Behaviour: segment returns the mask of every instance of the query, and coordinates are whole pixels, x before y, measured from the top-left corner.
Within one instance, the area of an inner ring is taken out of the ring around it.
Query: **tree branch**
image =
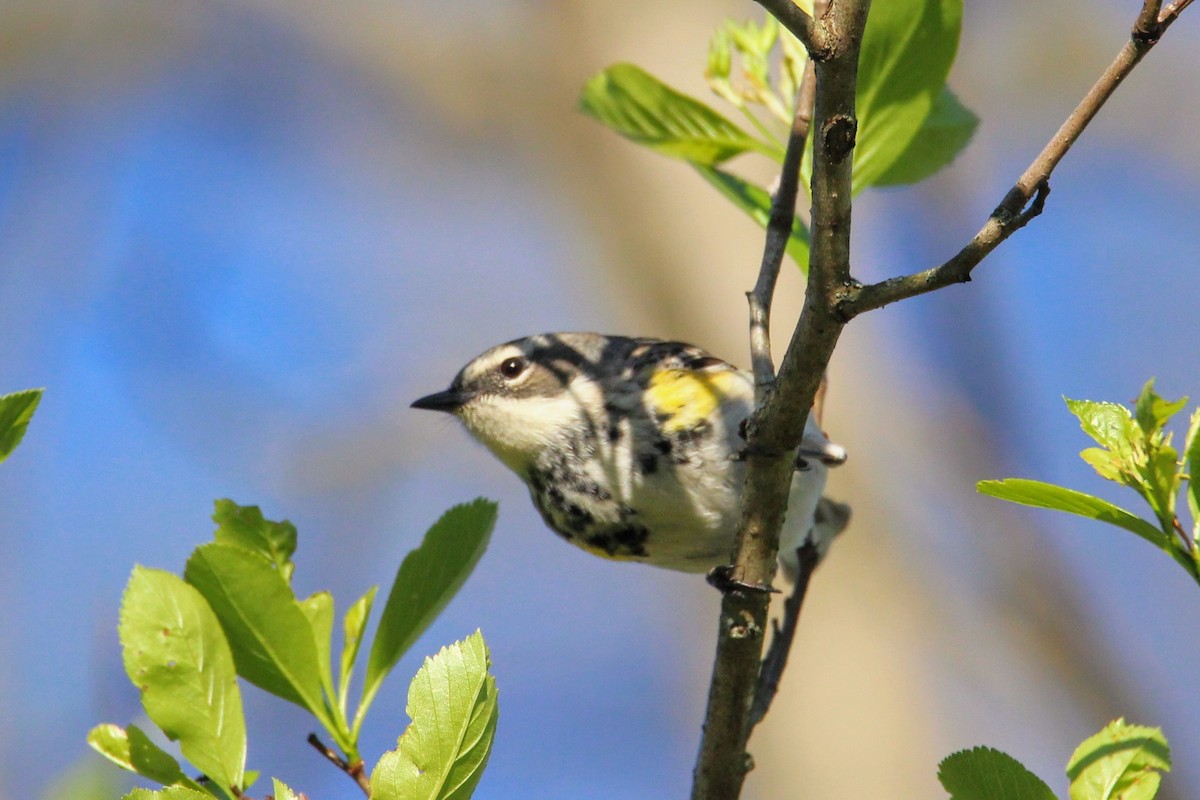
[[[750,309],[750,339],[752,368],[755,381],[756,404],[760,404],[774,383],[775,373],[771,350],[769,325],[771,305],[779,272],[793,228],[799,185],[799,172],[811,124],[815,91],[815,73],[811,58],[806,65],[795,99],[795,112],[777,189],[773,198],[766,233],[765,245],[759,273],[754,289],[747,293]]]
[[[339,755],[324,744],[314,732],[307,737],[307,742],[330,762],[353,779],[368,798],[370,797],[370,787],[369,778],[365,772],[365,765],[360,759],[353,764],[349,764]]]
[[[848,321],[861,313],[958,283],[968,282],[975,267],[998,246],[1042,211],[1049,189],[1049,178],[1059,163],[1112,94],[1192,0],[1176,0],[1160,12],[1160,0],[1146,0],[1126,43],[1111,64],[1009,191],[974,238],[952,258],[937,267],[867,285],[850,282],[842,291],[836,306],[839,318]]]
[[[836,0],[822,16],[822,24],[837,34],[827,61],[813,58],[815,75],[812,243],[808,284],[804,309],[773,388],[766,395],[747,425],[747,464],[733,576],[744,585],[769,587],[775,570],[780,530],[786,509],[795,453],[824,371],[843,324],[834,314],[835,289],[849,277],[850,174],[857,125],[854,110],[858,52],[871,0]],[[749,715],[759,673],[769,597],[768,593],[731,590],[723,596],[715,662],[701,746],[694,775],[692,800],[725,800],[739,796],[750,762],[745,747],[750,728]]]

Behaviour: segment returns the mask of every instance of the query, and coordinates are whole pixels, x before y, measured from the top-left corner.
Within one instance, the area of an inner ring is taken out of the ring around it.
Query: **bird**
[[[535,507],[549,528],[566,541],[594,555],[690,573],[710,572],[729,564],[735,544],[745,466],[745,423],[754,408],[754,376],[698,347],[682,342],[585,332],[535,334],[494,346],[465,364],[446,389],[418,398],[411,407],[451,414],[505,466],[525,482]],[[848,523],[849,507],[822,497],[828,469],[846,461],[845,449],[828,439],[819,427],[820,402],[809,420],[797,453],[778,559],[785,575],[794,579],[799,569],[799,547],[811,540],[822,557],[830,541]]]

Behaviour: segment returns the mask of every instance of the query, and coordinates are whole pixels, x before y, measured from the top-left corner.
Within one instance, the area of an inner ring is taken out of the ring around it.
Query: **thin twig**
[[[1160,33],[1174,21],[1192,2],[1192,0],[1176,0],[1159,16]]]
[[[825,49],[818,42],[819,35],[818,28],[813,18],[791,0],[755,0],[761,5],[798,39],[809,53],[811,60]]]
[[[344,772],[353,779],[368,798],[370,797],[370,786],[369,779],[365,772],[365,764],[360,760],[350,765],[338,754],[323,743],[315,733],[311,733],[307,738],[307,742],[322,755],[339,769]]]
[[[814,541],[808,540],[797,551],[799,562],[799,570],[793,590],[784,603],[782,622],[772,621],[773,635],[766,655],[762,662],[758,681],[750,711],[748,725],[752,729],[764,718],[778,690],[794,638],[801,610],[811,577],[821,559]]]
[[[799,185],[799,172],[811,124],[815,87],[815,74],[812,59],[807,62],[795,99],[795,111],[778,185],[771,206],[760,270],[754,289],[747,293],[750,309],[750,341],[752,366],[755,383],[756,404],[760,404],[773,384],[775,375],[770,342],[769,325],[771,305],[779,272],[793,229]]]
[[[975,267],[998,246],[1042,211],[1049,188],[1049,178],[1059,163],[1116,89],[1192,0],[1177,0],[1159,13],[1160,0],[1146,0],[1127,42],[1103,74],[1017,181],[974,238],[957,254],[941,265],[913,274],[892,278],[870,285],[851,283],[842,289],[837,305],[839,315],[845,322],[866,311],[958,283],[968,282]]]

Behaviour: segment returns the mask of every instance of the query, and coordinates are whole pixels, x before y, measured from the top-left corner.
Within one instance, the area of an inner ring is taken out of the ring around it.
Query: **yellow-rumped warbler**
[[[412,407],[453,413],[479,441],[526,483],[536,507],[549,527],[566,540],[594,554],[689,572],[702,572],[728,562],[734,543],[744,474],[742,425],[753,409],[753,376],[698,348],[677,342],[586,333],[556,333],[531,336],[494,347],[465,365],[447,390],[419,398]],[[827,439],[811,413],[797,459],[779,557],[787,572],[796,574],[798,548],[810,534],[821,553],[847,522],[848,508],[821,498],[828,467],[844,462],[845,450]]]

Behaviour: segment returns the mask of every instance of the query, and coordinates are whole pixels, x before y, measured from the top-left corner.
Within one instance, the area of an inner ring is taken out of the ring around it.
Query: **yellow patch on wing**
[[[645,393],[649,413],[665,418],[662,424],[663,430],[668,433],[691,429],[710,419],[719,405],[730,393],[733,388],[733,381],[740,380],[735,374],[728,371],[700,371],[677,369],[667,369],[655,372],[651,377]]]

